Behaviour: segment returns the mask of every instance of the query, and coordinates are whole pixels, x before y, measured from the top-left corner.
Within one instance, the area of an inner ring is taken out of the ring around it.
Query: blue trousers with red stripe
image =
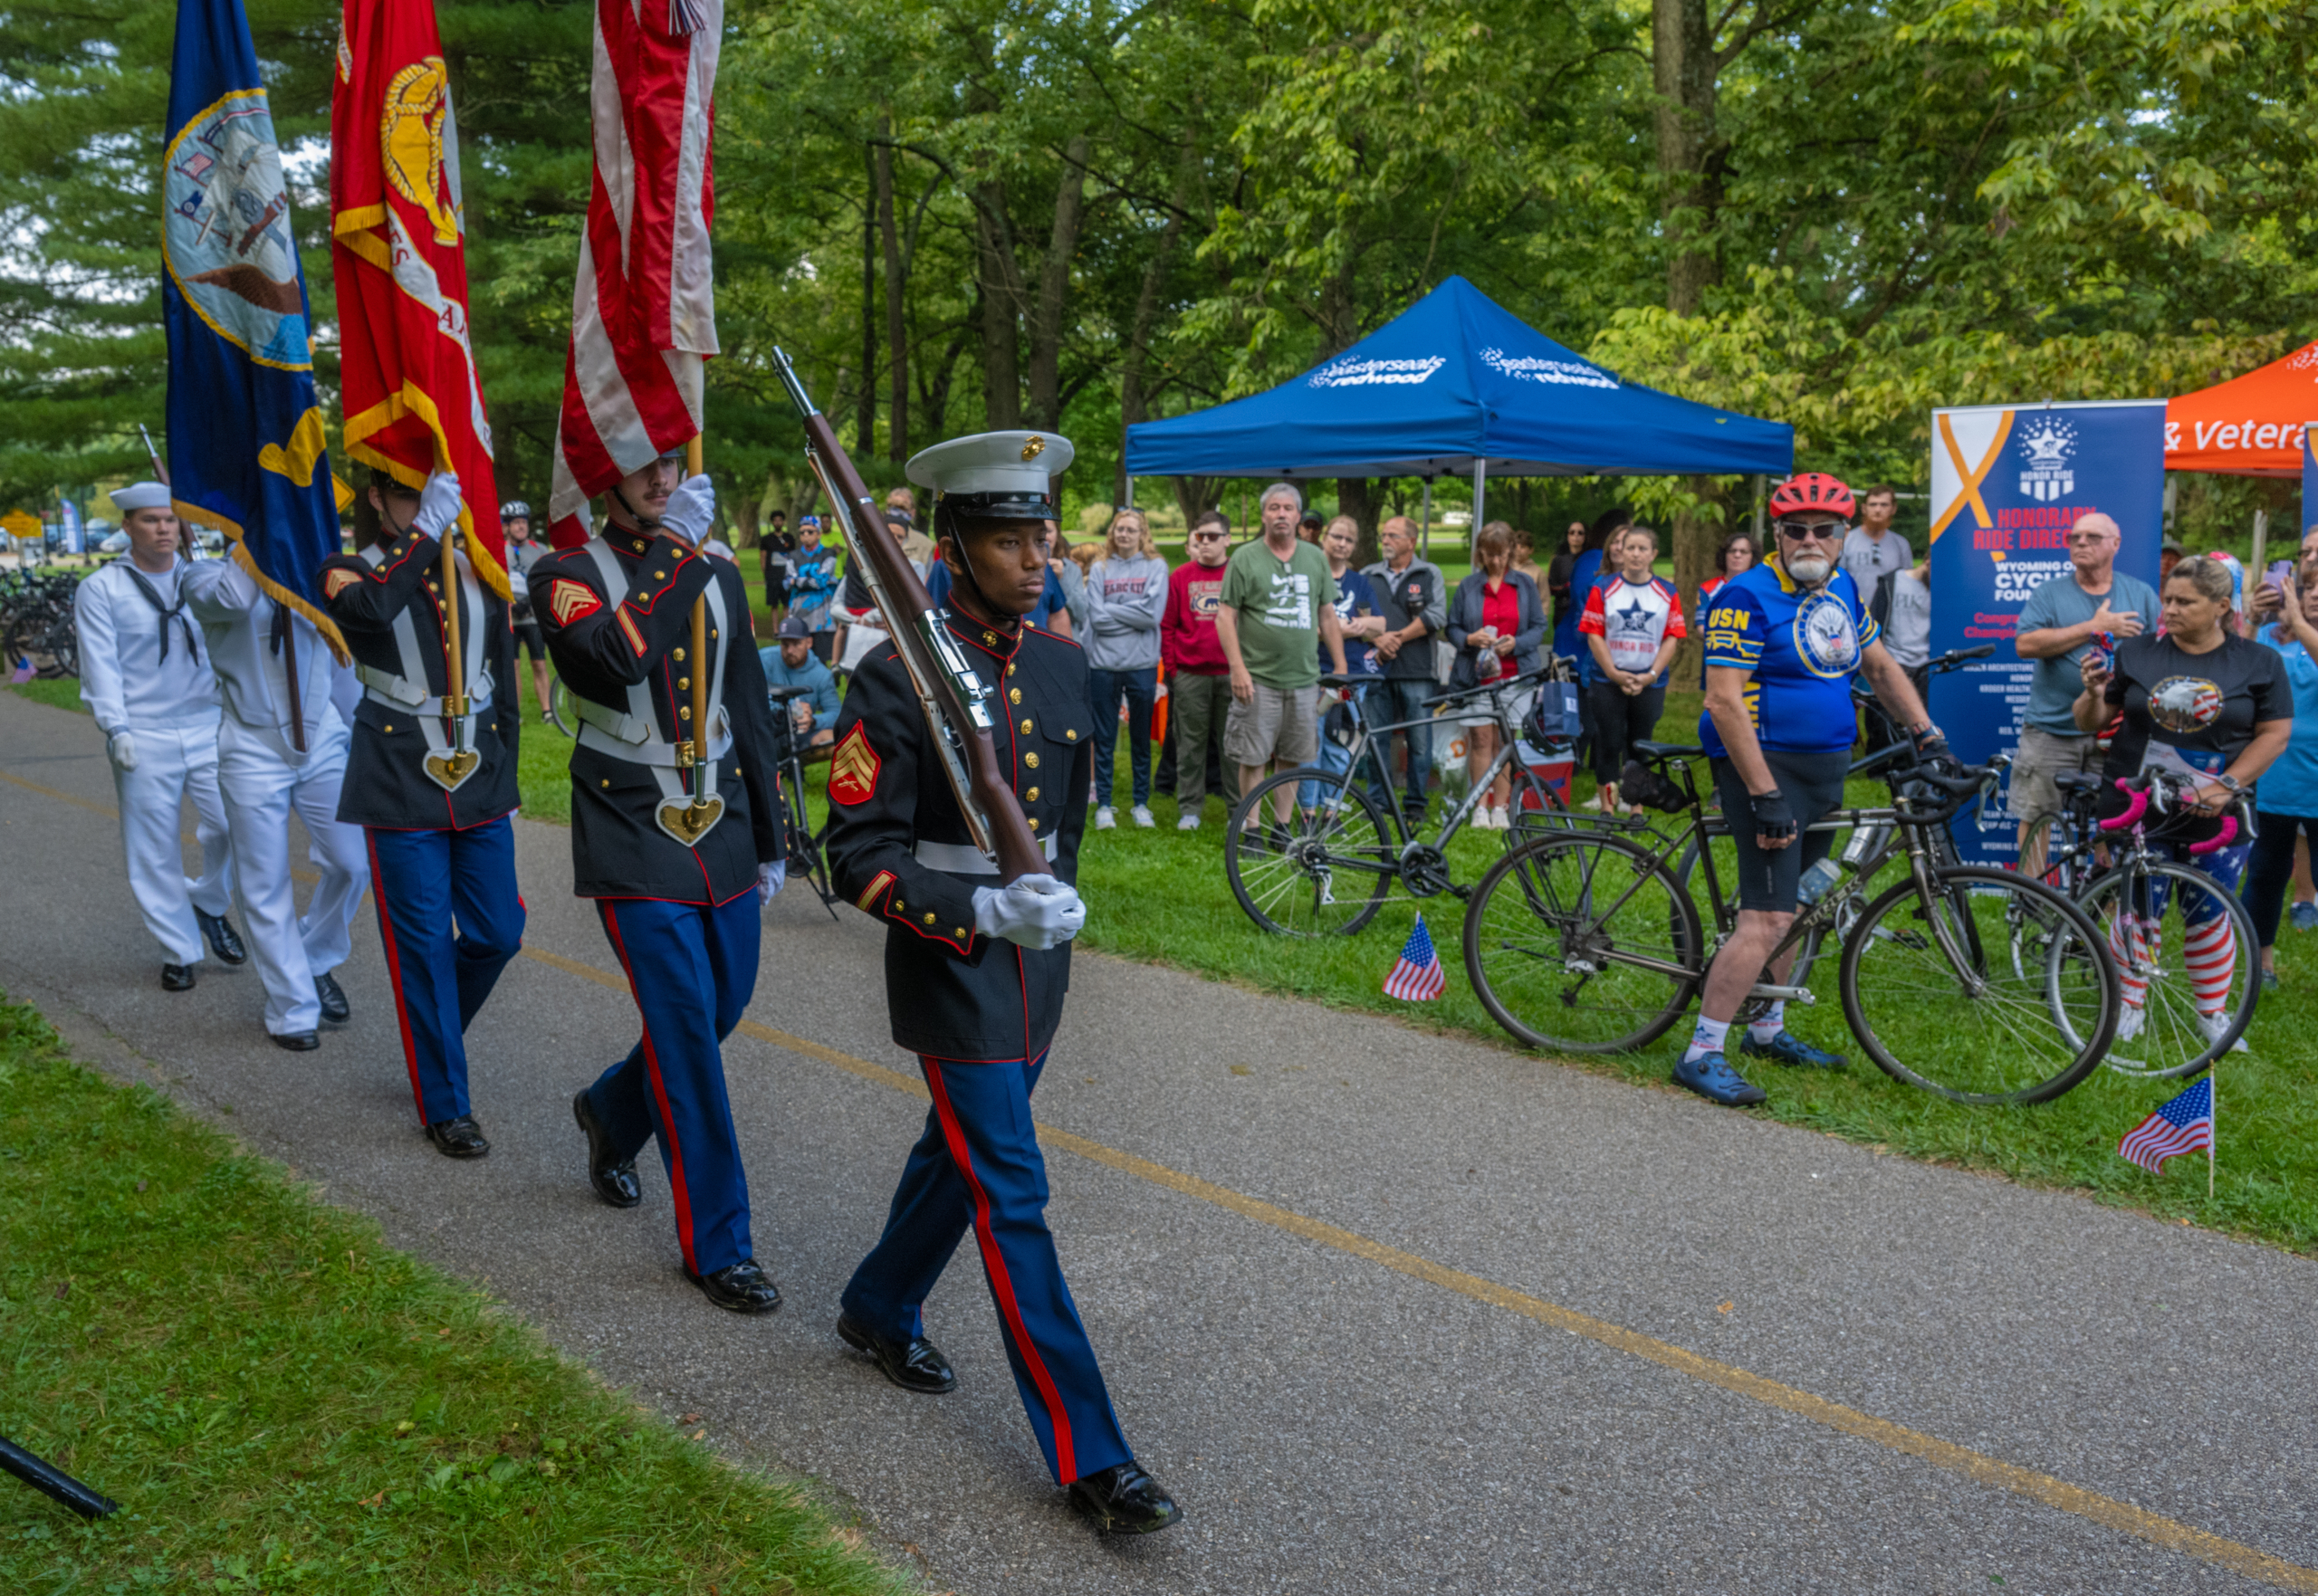
[[[752,889],[718,908],[642,899],[597,900],[599,913],[639,1009],[643,1034],[636,1047],[589,1087],[593,1110],[625,1157],[633,1157],[656,1137],[670,1183],[684,1266],[695,1275],[712,1274],[752,1256],[747,1185],[730,1108],[720,1044],[734,1029],[753,993],[762,928],[759,898]]]
[[[520,948],[527,914],[517,886],[512,819],[506,817],[465,831],[366,828],[374,897],[415,1100],[423,1123],[436,1123],[471,1113],[463,1034]]]
[[[1053,1477],[1065,1484],[1133,1457],[1107,1394],[1093,1349],[1066,1283],[1044,1213],[1049,1191],[1029,1101],[1045,1061],[1044,1054],[1029,1061],[960,1063],[921,1056],[920,1064],[934,1101],[924,1133],[910,1153],[881,1239],[857,1269],[841,1299],[847,1315],[882,1334],[901,1340],[924,1334],[922,1305],[971,1225],[974,1232],[1020,1397]]]

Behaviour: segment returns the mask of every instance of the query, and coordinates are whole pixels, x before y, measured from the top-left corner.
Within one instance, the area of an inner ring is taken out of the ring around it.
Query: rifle
[[[815,407],[786,355],[776,347],[771,354],[779,374],[806,427],[808,462],[845,534],[906,670],[974,846],[998,865],[1001,885],[1027,874],[1051,873],[994,750],[989,689],[967,664],[944,626],[945,613],[934,604],[826,417]]]

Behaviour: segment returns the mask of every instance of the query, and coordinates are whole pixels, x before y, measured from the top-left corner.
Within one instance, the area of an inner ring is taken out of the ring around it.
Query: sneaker
[[[1094,824],[1096,830],[1108,830],[1116,827],[1116,813],[1113,807],[1106,805],[1097,808]]]
[[[1131,817],[1138,828],[1151,828],[1155,825],[1154,817],[1146,804],[1136,804],[1130,810]]]
[[[2198,1027],[2210,1044],[2216,1042],[2229,1030],[2234,1021],[2234,1015],[2225,1012],[2215,1014],[2199,1014],[2197,1018]],[[2228,1051],[2243,1053],[2250,1051],[2242,1033],[2231,1045]]]
[[[2118,1042],[2131,1041],[2141,1037],[2146,1019],[2145,1007],[2131,1004],[2121,1005],[2120,1014],[2113,1038]]]
[[[2306,931],[2318,930],[2318,902],[2301,902],[2292,905],[2289,916],[2291,924],[2296,931]]]
[[[2279,990],[2282,983],[2274,970],[2265,970],[2260,972],[2260,989],[2265,994]]]
[[[1750,1033],[1742,1039],[1741,1051],[1743,1056],[1765,1057],[1783,1065],[1824,1069],[1842,1069],[1848,1064],[1845,1056],[1825,1051],[1806,1043],[1784,1028],[1770,1042],[1757,1042]]]
[[[1196,812],[1185,812],[1180,816],[1176,827],[1180,831],[1194,831],[1200,829],[1202,825],[1202,816]]]
[[[1766,1101],[1767,1094],[1745,1080],[1730,1067],[1723,1052],[1718,1051],[1678,1063],[1671,1076],[1675,1083],[1715,1103],[1728,1106],[1744,1106]]]

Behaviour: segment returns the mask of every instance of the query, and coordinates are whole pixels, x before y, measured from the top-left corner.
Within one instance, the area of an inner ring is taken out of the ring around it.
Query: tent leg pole
[[[1765,532],[1765,492],[1767,478],[1758,473],[1753,479],[1754,491],[1752,540],[1759,559],[1763,550]]]
[[[1421,542],[1422,557],[1429,561],[1430,554],[1429,543],[1431,506],[1432,502],[1432,479],[1428,476],[1422,479],[1422,494],[1421,514]]]
[[[1474,465],[1473,477],[1473,503],[1471,526],[1469,534],[1469,552],[1471,546],[1470,539],[1477,538],[1485,521],[1485,461],[1477,459]]]

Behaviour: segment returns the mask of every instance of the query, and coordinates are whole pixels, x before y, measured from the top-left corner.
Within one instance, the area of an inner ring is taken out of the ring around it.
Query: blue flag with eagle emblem
[[[167,417],[175,508],[183,520],[219,530],[234,544],[234,556],[272,597],[298,609],[341,649],[338,630],[320,605],[319,565],[340,547],[336,508],[312,362],[310,313],[279,148],[242,0],[179,0],[163,165],[164,316],[170,359]]]

